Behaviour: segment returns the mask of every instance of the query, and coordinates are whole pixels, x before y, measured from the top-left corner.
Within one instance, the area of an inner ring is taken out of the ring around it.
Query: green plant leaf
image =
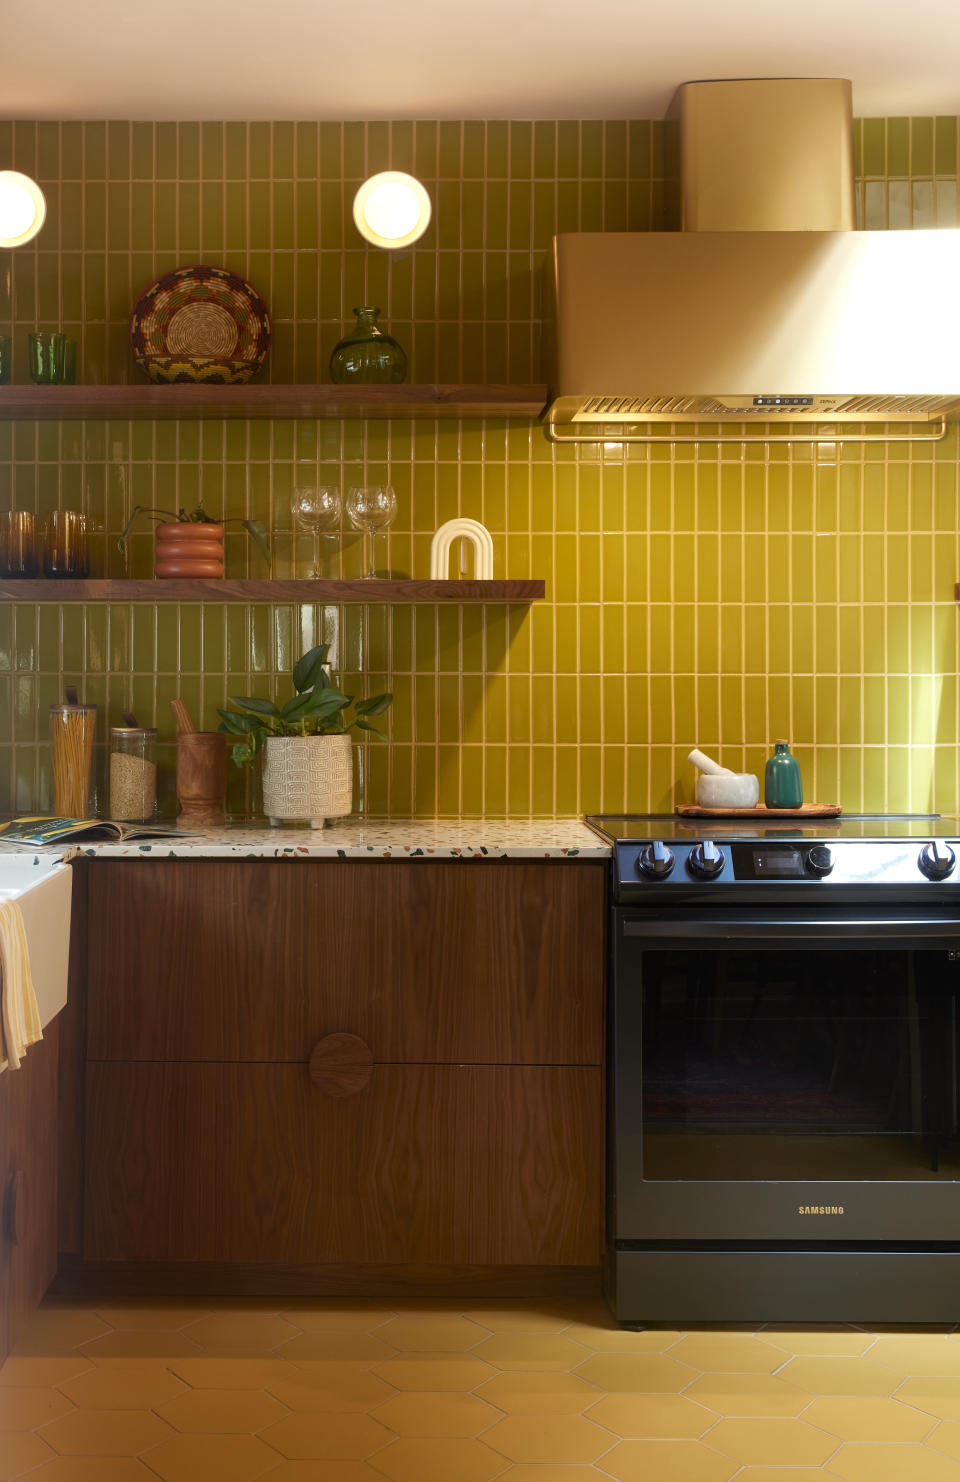
[[[232,758],[236,767],[241,767],[253,759],[254,753],[251,745],[238,743],[232,748]]]
[[[286,702],[280,711],[280,720],[286,724],[290,724],[303,718],[307,713],[309,704],[313,697],[313,691],[296,695]]]
[[[368,721],[362,718],[357,718],[353,723],[357,729],[369,732],[376,736],[379,740],[386,741],[390,738],[381,730]]]
[[[332,714],[345,708],[350,702],[350,698],[331,686],[324,689],[316,688],[306,697],[308,702],[304,714],[311,718]]]
[[[281,712],[275,703],[271,700],[258,697],[236,697],[230,696],[231,703],[260,715],[275,717],[279,717]]]
[[[234,734],[243,734],[250,733],[262,727],[265,723],[263,719],[256,715],[244,715],[233,711],[219,710],[217,712],[222,721],[219,731]]]
[[[391,704],[393,699],[393,692],[385,692],[381,694],[358,701],[355,708],[358,715],[379,715],[385,712]]]
[[[241,522],[252,538],[257,547],[269,566],[271,562],[271,552],[266,528],[262,521],[245,519]]]
[[[123,529],[117,543],[120,553],[126,553],[126,537],[139,514],[146,513],[156,516],[164,516],[176,521],[178,517],[174,512],[141,505],[135,505]]]
[[[311,648],[298,660],[292,672],[293,683],[297,691],[301,693],[324,681],[329,685],[329,679],[323,668],[330,646],[326,643]]]

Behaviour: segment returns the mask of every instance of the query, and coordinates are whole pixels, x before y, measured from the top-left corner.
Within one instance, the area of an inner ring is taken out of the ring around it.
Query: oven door
[[[614,1241],[957,1241],[960,1236],[960,1130],[958,1126],[958,995],[960,991],[960,920],[928,906],[881,912],[857,906],[827,911],[793,907],[654,911],[619,906],[614,911],[614,990],[611,996],[612,1233]]]

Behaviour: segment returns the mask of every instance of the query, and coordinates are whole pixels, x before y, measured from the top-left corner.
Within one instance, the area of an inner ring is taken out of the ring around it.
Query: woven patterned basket
[[[342,817],[352,812],[353,792],[352,740],[348,733],[313,737],[273,737],[264,743],[262,770],[263,809],[272,824],[290,820],[309,821],[314,829],[322,827],[326,819]]]

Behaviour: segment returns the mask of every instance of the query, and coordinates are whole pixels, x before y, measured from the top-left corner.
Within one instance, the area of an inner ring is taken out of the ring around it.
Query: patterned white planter
[[[262,772],[263,809],[273,827],[290,820],[309,821],[313,829],[322,828],[326,819],[342,817],[351,813],[353,796],[352,739],[349,733],[309,737],[278,737],[267,739],[263,749]]]

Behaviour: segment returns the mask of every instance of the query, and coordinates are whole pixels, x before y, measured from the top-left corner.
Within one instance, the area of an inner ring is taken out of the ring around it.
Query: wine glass
[[[368,578],[375,578],[374,543],[375,533],[386,529],[393,521],[397,512],[397,499],[394,489],[389,484],[361,487],[352,487],[347,491],[346,512],[352,526],[370,534],[368,569],[364,575]]]
[[[319,533],[336,529],[340,523],[342,512],[342,503],[339,487],[330,485],[307,485],[295,488],[291,503],[291,510],[294,521],[298,527],[312,532],[314,537],[314,568],[310,573],[310,578],[322,578],[325,573],[320,570],[319,551]]]

